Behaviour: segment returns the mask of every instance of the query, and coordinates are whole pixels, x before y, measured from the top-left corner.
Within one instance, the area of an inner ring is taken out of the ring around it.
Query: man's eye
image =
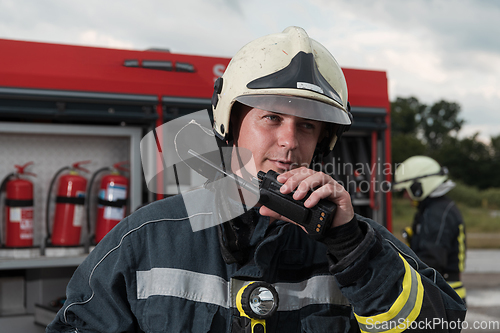
[[[302,126],[306,129],[314,129],[315,127],[315,125],[311,123],[303,123]]]
[[[264,117],[272,121],[279,121],[279,116],[275,115],[267,115]]]

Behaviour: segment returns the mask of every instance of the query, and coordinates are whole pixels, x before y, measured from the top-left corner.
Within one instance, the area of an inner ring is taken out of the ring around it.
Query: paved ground
[[[500,250],[496,249],[473,249],[467,251],[466,256],[466,266],[465,273],[500,273]]]
[[[480,333],[500,332],[500,250],[470,250],[467,252],[466,265],[466,269],[462,277],[464,284],[467,289],[467,299],[468,311],[466,320],[469,327],[461,332],[474,333]],[[474,325],[482,325],[482,328],[473,329]]]

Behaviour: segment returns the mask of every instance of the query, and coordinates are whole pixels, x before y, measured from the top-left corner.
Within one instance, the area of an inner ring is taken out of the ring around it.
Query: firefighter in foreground
[[[452,189],[455,185],[448,177],[448,171],[445,167],[441,167],[437,161],[425,156],[413,156],[404,161],[396,170],[394,190],[405,190],[410,198],[418,203],[418,209],[415,215],[412,227],[406,229],[407,240],[411,248],[421,260],[438,271],[456,291],[459,296],[465,300],[466,291],[461,281],[460,274],[464,271],[466,246],[465,227],[461,214],[454,202],[444,194]]]
[[[331,227],[322,239],[312,239],[303,229],[265,207],[255,207],[226,223],[216,224],[226,201],[222,193],[213,200],[200,189],[149,204],[126,218],[105,237],[78,268],[67,288],[67,301],[46,332],[121,332],[125,331],[174,332],[401,332],[411,328],[435,332],[454,331],[445,325],[429,326],[433,319],[461,324],[465,316],[465,309],[461,299],[436,271],[428,267],[407,247],[374,221],[354,214],[349,194],[328,175],[307,168],[314,156],[329,151],[351,122],[348,109],[346,81],[338,64],[327,50],[298,27],[289,27],[282,32],[260,38],[246,45],[237,53],[216,85],[213,99],[214,131],[221,142],[227,145],[249,149],[253,155],[256,171],[277,170],[284,194],[295,190],[294,199],[302,199],[309,189],[315,189],[304,205],[311,208],[321,199],[331,200],[338,207]],[[246,316],[249,305],[264,317],[264,329],[255,317],[250,328]],[[188,216],[184,206],[185,200],[197,200],[199,211]],[[189,219],[198,220],[214,226],[195,232],[191,229]],[[248,295],[253,286],[260,286]]]

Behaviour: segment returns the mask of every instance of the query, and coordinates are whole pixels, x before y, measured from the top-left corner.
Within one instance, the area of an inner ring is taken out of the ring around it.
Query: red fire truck
[[[55,171],[66,165],[78,165],[82,161],[93,160],[84,167],[95,170],[100,166],[110,166],[125,160],[130,160],[129,187],[115,185],[112,189],[113,195],[124,203],[109,209],[108,218],[120,219],[125,208],[131,212],[144,203],[163,197],[146,191],[140,167],[139,140],[155,128],[174,118],[196,111],[210,108],[214,80],[222,74],[229,61],[225,58],[177,54],[162,50],[136,51],[30,42],[0,39],[0,170],[0,179],[10,173],[13,165],[22,165],[33,161],[34,187],[33,251],[45,246],[50,230],[44,231],[44,227],[53,223],[49,213],[45,218],[43,211],[56,206],[56,201],[50,204],[50,183]],[[391,229],[391,196],[388,185],[391,180],[390,159],[390,120],[386,73],[381,71],[343,69],[348,85],[354,123],[333,152],[323,160],[324,170],[330,173],[349,190],[356,211],[375,220]],[[26,331],[26,315],[39,323],[48,324],[39,318],[53,317],[56,313],[44,307],[64,294],[65,285],[84,256],[64,254],[64,258],[51,260],[0,260],[0,287],[11,289],[16,293],[0,294],[0,325],[12,324],[13,320],[3,317],[3,313],[20,314],[12,331]],[[88,240],[93,232],[75,224],[82,215],[91,215],[75,208],[73,223]],[[181,185],[189,186],[193,175],[180,175]],[[83,198],[71,198],[64,204],[76,206]],[[167,174],[161,181],[168,187],[173,178]],[[105,202],[111,198],[98,196]],[[1,271],[10,271],[6,278]],[[128,192],[128,203],[123,199]],[[2,210],[2,223],[6,216]],[[83,172],[82,177],[91,178]]]
[[[204,109],[209,109],[214,80],[222,74],[230,59],[204,56],[177,54],[162,50],[152,50],[139,51],[64,45],[0,39],[0,122],[102,125],[115,126],[134,126],[142,128],[144,133],[178,116]],[[387,77],[385,72],[368,70],[344,69],[354,121],[350,130],[324,162],[325,170],[334,175],[350,191],[356,211],[391,228],[391,195],[388,184],[391,180],[390,159],[390,125]]]

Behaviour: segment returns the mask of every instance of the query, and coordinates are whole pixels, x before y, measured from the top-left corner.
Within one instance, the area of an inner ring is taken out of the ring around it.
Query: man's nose
[[[279,146],[290,150],[295,149],[297,148],[299,143],[298,144],[297,131],[296,124],[293,122],[284,122],[280,127],[278,135],[278,144]]]

